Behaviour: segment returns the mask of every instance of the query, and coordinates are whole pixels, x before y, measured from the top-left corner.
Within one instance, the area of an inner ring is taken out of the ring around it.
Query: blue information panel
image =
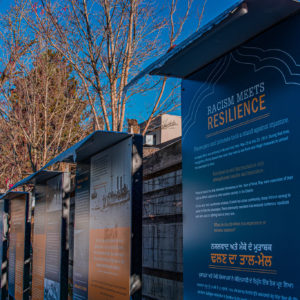
[[[142,299],[139,291],[130,296],[130,277],[132,273],[141,276],[142,268],[142,242],[141,235],[142,209],[140,200],[142,196],[142,136],[137,135],[129,137],[93,155],[85,161],[78,162],[76,173],[75,207],[73,285],[73,300],[119,300]]]
[[[76,176],[75,213],[76,219],[74,231],[74,255],[73,278],[73,300],[81,300],[88,299],[88,277],[89,255],[89,215],[90,207],[89,203],[90,193],[90,162],[85,163],[78,163]]]
[[[68,276],[67,272],[68,258],[66,251],[66,218],[68,211],[64,210],[65,204],[66,191],[69,184],[69,173],[62,173],[42,183],[36,184],[35,195],[35,220],[33,240],[32,288],[32,300],[48,299],[67,299],[67,280]]]
[[[101,299],[106,300],[129,300],[129,293],[131,264],[131,210],[132,188],[132,138],[129,138],[93,156],[85,163],[78,163],[76,178],[75,207],[74,250],[73,282],[74,284],[73,299],[80,300],[86,299],[93,300]]]
[[[300,294],[300,237],[299,233],[300,223],[299,213],[300,209],[300,161],[299,157],[300,149],[300,41],[299,37],[300,15],[298,14],[262,34],[204,68],[190,78],[184,80],[182,85],[183,137],[183,183],[184,205],[184,299],[300,299]]]
[[[8,260],[8,289],[9,299],[20,300],[25,300],[29,299],[29,272],[30,244],[30,224],[28,221],[28,214],[29,204],[28,193],[13,193],[9,200],[10,226]]]

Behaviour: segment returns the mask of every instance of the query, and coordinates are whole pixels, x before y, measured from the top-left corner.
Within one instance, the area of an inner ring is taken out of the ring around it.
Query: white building
[[[154,146],[159,145],[179,137],[181,137],[182,133],[181,117],[179,116],[167,114],[163,114],[151,122],[151,125],[150,125],[144,138],[144,144],[150,146]],[[141,132],[142,132],[145,125],[145,121],[144,123],[140,124]]]

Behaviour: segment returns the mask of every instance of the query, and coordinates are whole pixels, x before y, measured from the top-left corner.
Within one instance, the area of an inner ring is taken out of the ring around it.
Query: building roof
[[[238,2],[185,40],[168,53],[164,55],[150,65],[130,82],[127,87],[135,84],[136,82],[147,74],[158,75],[181,78],[185,78],[225,54],[262,32],[288,17],[300,11],[300,5],[299,0],[239,0]]]

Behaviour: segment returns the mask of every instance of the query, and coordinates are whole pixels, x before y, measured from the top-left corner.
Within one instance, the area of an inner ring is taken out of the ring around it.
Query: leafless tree
[[[80,85],[85,88],[86,95],[93,113],[97,129],[100,128],[99,119],[103,118],[106,130],[123,131],[127,102],[137,93],[142,93],[154,87],[158,87],[157,83],[144,82],[124,94],[124,88],[128,82],[132,78],[145,67],[145,63],[150,59],[162,53],[162,32],[169,31],[169,40],[167,49],[171,49],[178,38],[189,15],[193,0],[187,0],[186,10],[179,20],[175,20],[177,5],[177,0],[170,0],[169,20],[164,17],[159,17],[158,9],[158,3],[154,1],[136,0],[67,0],[61,3],[55,1],[43,0],[36,2],[31,0],[32,14],[27,21],[37,33],[41,33],[44,39],[72,65],[77,74]],[[170,97],[164,95],[167,80],[165,77],[160,83],[160,91],[148,120],[150,124],[152,118],[163,108]]]
[[[1,149],[0,164],[0,171],[3,179],[15,182],[27,175],[38,170],[52,158],[72,145],[89,132],[89,123],[85,115],[86,107],[86,102],[82,100],[78,92],[76,80],[71,76],[72,68],[60,54],[53,52],[42,47],[31,52],[32,66],[21,64],[23,70],[9,80],[10,86],[8,91],[2,90],[0,126]]]
[[[97,129],[102,128],[98,119],[103,118],[107,130],[122,131],[125,117],[126,102],[131,95],[122,96],[122,92],[132,73],[137,71],[142,62],[156,52],[156,32],[161,25],[150,21],[154,13],[150,3],[133,0],[116,0],[112,1],[104,0],[68,0],[61,4],[43,0],[38,4],[32,2],[33,14],[28,18],[28,22],[37,33],[41,33],[46,41],[72,65],[78,76],[80,83],[85,89],[86,95],[93,113]]]
[[[176,12],[178,8],[178,0],[171,0],[168,16],[167,28],[169,32],[168,41],[169,52],[176,47],[176,42],[179,38],[182,32],[191,10],[193,2],[193,0],[188,0],[186,3],[186,9],[181,18],[176,18]],[[169,104],[168,101],[173,95],[174,91],[180,85],[175,85],[170,91],[166,92],[167,77],[164,77],[157,96],[154,102],[152,110],[143,128],[142,134],[145,135],[155,118],[160,115],[164,112],[167,112],[171,109],[165,103]],[[197,29],[199,29],[201,21],[202,20],[207,0],[205,0],[201,8],[201,12],[198,17],[198,24]],[[177,107],[178,103],[174,103],[171,110]]]

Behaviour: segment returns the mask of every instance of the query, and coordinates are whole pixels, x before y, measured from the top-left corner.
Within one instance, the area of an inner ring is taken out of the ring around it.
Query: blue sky
[[[141,122],[146,119],[152,106],[154,97],[156,96],[155,93],[147,93],[147,95],[139,96],[135,96],[135,99],[128,103],[127,110],[127,118],[134,118]],[[231,6],[239,0],[206,0],[204,14],[201,23],[201,27],[216,17],[225,10]],[[177,44],[188,37],[190,35],[195,32],[197,21],[197,15],[196,6],[201,9],[205,1],[205,0],[194,0],[193,6],[188,20],[185,25],[183,32],[180,38],[176,43]],[[0,13],[4,14],[7,10],[13,3],[13,0],[0,0]],[[178,12],[185,11],[187,0],[178,0]],[[180,109],[177,109],[174,114],[180,115]],[[168,2],[163,0],[157,0],[162,2],[162,6]],[[150,61],[145,64],[145,67],[152,62]],[[154,61],[157,58],[153,58]],[[163,15],[163,8],[162,13]]]
[[[202,23],[203,25],[217,16],[232,5],[238,1],[236,0],[207,0],[207,3],[206,3],[204,15]]]
[[[0,0],[0,12],[2,13],[6,11],[9,7],[10,5],[13,1],[7,0]]]

